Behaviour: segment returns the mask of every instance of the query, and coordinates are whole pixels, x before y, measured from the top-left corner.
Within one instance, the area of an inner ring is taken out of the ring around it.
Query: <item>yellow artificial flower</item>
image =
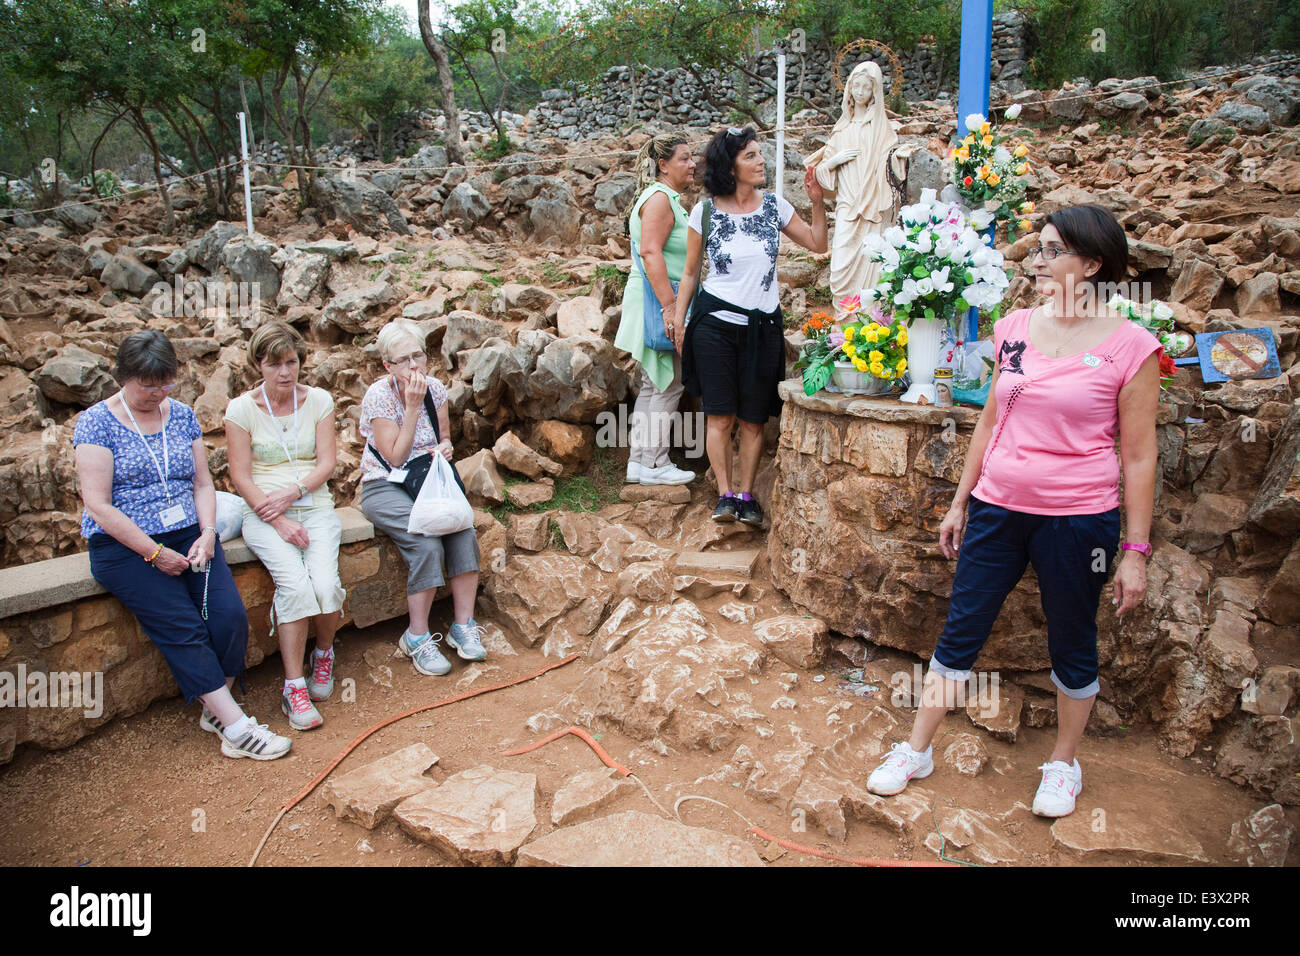
[[[991,123],[986,121],[981,125],[980,130],[980,135],[985,137],[989,136],[991,129]]]
[[[1018,165],[1015,169],[1016,175],[1023,175],[1028,172],[1030,167],[1028,163],[1025,162]]]
[[[869,364],[869,371],[874,375],[879,376],[883,373],[884,369],[883,364],[876,362]]]
[[[1024,144],[1019,144],[1014,151],[1014,156],[1017,158],[1024,158],[1028,153],[1028,147]]]
[[[844,329],[845,338],[846,342],[852,342],[855,336],[856,329],[851,326]]]
[[[908,335],[907,330],[904,328],[899,330],[896,341],[899,346],[906,346],[908,339]]]
[[[985,179],[991,172],[990,167],[986,166],[981,166],[977,174],[977,178],[981,180]]]
[[[864,340],[870,343],[875,343],[878,339],[878,333],[874,326],[864,326],[862,332]]]
[[[967,135],[962,141],[962,146],[970,147],[974,142],[974,133]]]
[[[899,374],[901,374],[906,370],[907,366],[907,362],[906,358],[900,358],[896,364],[895,367]]]
[[[996,186],[1000,181],[1000,177],[995,173],[993,173],[988,176],[987,181],[990,186]]]
[[[843,348],[843,352],[851,359],[856,355],[856,347],[852,344],[846,343]]]
[[[1022,231],[1028,232],[1032,230],[1032,224],[1029,220],[1021,219],[1018,224],[1018,228]]]
[[[1032,213],[1036,207],[1033,201],[1026,201],[1021,204],[1020,209],[1021,213]]]
[[[982,139],[983,145],[986,147],[993,147],[993,137],[990,135],[984,135]]]
[[[961,161],[966,161],[969,157],[969,149],[965,146],[958,148],[954,151],[954,156]]]
[[[881,363],[884,359],[883,353],[877,350],[872,350],[868,356],[868,360],[873,363]]]
[[[866,372],[868,369],[867,363],[861,359],[854,359],[853,364],[859,372]]]

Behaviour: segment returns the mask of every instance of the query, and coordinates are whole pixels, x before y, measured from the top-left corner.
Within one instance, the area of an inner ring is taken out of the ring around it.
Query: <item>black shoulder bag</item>
[[[406,491],[413,501],[417,498],[421,487],[425,480],[433,462],[432,453],[426,452],[410,460],[405,464],[406,476],[401,483],[401,487]],[[427,388],[424,397],[424,407],[433,428],[436,440],[441,443],[437,411]],[[391,465],[387,462],[373,443],[369,443],[367,447],[378,462],[389,472],[393,470]],[[467,494],[459,473],[452,463],[452,473],[463,494]]]

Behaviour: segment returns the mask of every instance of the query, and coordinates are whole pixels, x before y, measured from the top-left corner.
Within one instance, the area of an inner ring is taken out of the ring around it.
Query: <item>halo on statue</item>
[[[891,67],[887,90],[890,95],[894,93],[898,78],[903,75],[903,68],[900,58],[883,42],[872,39],[857,39],[840,48],[833,62],[832,74],[836,90],[842,93],[846,82],[843,72],[844,63],[847,57],[863,49],[869,49],[878,54],[882,54],[889,60]]]

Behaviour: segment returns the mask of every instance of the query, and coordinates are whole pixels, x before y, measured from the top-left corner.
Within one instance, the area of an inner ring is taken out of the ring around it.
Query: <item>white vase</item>
[[[937,400],[933,381],[935,368],[938,364],[946,321],[938,317],[931,319],[920,317],[913,319],[908,327],[907,358],[907,368],[912,383],[899,401],[918,404],[922,395],[931,405]]]

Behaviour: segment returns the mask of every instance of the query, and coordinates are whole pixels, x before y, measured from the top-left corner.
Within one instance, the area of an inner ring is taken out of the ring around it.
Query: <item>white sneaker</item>
[[[629,460],[625,476],[627,484],[635,484],[640,482],[643,469],[639,462],[633,460]]]
[[[696,476],[695,472],[680,469],[670,462],[656,468],[640,468],[639,483],[645,485],[675,485],[686,484],[692,481]]]
[[[270,732],[266,724],[258,724],[254,718],[250,718],[252,722],[248,729],[240,735],[237,740],[231,740],[223,731],[221,747],[223,755],[233,758],[247,757],[258,760],[272,760],[283,756],[289,752],[293,742],[288,738]]]
[[[215,733],[220,735],[224,730],[224,723],[219,720],[205,705],[202,709],[199,721],[199,728],[205,731]]]
[[[309,692],[306,686],[295,686],[282,691],[282,711],[289,720],[290,725],[296,730],[304,731],[317,728],[323,724],[323,718],[311,701]]]
[[[416,637],[407,629],[399,640],[399,651],[412,659],[416,671],[427,676],[443,676],[451,670],[451,664],[440,651],[438,645],[442,638],[442,634],[427,634],[421,637]]]
[[[1082,788],[1082,780],[1081,769],[1076,758],[1072,766],[1062,761],[1051,761],[1038,767],[1044,772],[1033,802],[1032,812],[1037,815],[1047,817],[1064,817],[1074,812],[1076,799]]]
[[[867,782],[867,789],[871,792],[883,796],[894,795],[903,792],[911,778],[921,779],[929,776],[934,770],[931,746],[921,753],[915,752],[907,742],[891,744],[891,753],[876,770],[872,772]]]

